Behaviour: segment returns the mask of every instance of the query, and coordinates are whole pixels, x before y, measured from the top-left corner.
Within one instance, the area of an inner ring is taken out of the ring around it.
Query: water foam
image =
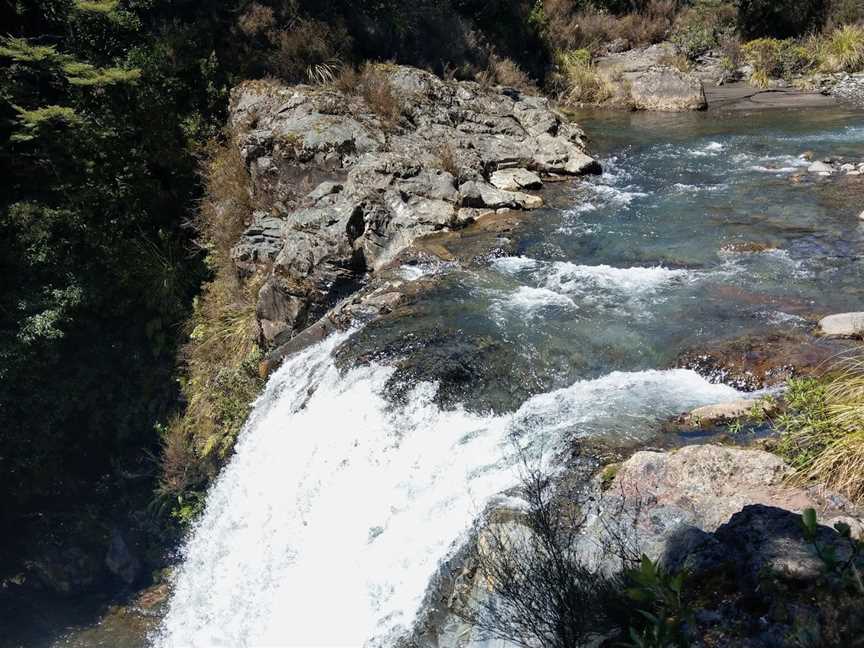
[[[592,290],[613,291],[624,293],[633,296],[643,296],[653,294],[664,287],[685,282],[690,278],[690,272],[682,269],[669,269],[661,266],[620,268],[603,264],[594,266],[573,264],[569,262],[555,262],[543,281],[545,286],[554,290],[569,293],[577,292],[583,294]]]
[[[238,442],[237,452],[209,492],[205,511],[187,541],[168,612],[153,642],[159,648],[186,646],[357,646],[393,642],[393,638],[410,628],[428,584],[440,562],[456,549],[485,503],[518,481],[513,439],[523,446],[556,450],[585,433],[647,434],[656,421],[687,409],[737,396],[732,388],[708,383],[692,371],[680,370],[615,373],[532,398],[512,415],[484,416],[457,409],[444,412],[432,403],[436,385],[419,383],[404,407],[389,406],[382,393],[392,370],[375,364],[339,373],[330,353],[347,335],[334,336],[289,360],[270,380]]]

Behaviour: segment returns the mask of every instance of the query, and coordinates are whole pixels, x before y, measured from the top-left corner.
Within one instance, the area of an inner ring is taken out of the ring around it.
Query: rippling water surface
[[[515,483],[514,444],[532,447],[548,458],[580,437],[649,440],[662,419],[692,407],[734,397],[736,392],[684,370],[669,369],[679,351],[708,341],[750,333],[809,327],[813,316],[862,305],[860,191],[825,182],[792,182],[792,177],[807,165],[801,153],[864,156],[864,122],[859,115],[831,112],[766,113],[750,117],[617,115],[582,119],[606,168],[604,176],[568,187],[564,208],[537,211],[521,233],[517,253],[463,271],[452,265],[403,268],[406,281],[438,272],[438,284],[407,317],[392,319],[332,338],[292,359],[273,376],[239,442],[237,454],[212,489],[204,515],[188,542],[168,615],[152,641],[155,646],[338,645],[389,644],[411,625],[431,575],[458,544],[488,500]],[[350,360],[365,353],[378,359],[358,365]]]

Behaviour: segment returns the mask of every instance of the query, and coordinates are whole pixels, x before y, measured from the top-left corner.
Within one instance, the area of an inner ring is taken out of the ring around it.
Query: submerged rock
[[[848,348],[848,344],[843,341],[814,337],[805,329],[783,333],[746,336],[729,340],[720,340],[680,354],[675,366],[694,370],[711,382],[727,384],[742,391],[754,391],[783,382],[790,378],[815,374],[827,360]]]

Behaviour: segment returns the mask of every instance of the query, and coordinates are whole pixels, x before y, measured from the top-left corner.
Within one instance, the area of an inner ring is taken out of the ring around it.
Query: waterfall
[[[588,434],[642,435],[652,422],[693,407],[739,396],[732,388],[711,384],[687,370],[619,372],[531,398],[512,414],[497,416],[476,414],[459,409],[443,411],[434,404],[435,384],[418,383],[403,405],[393,405],[384,398],[384,386],[393,369],[373,364],[339,372],[331,353],[350,333],[336,335],[291,358],[273,375],[240,436],[235,455],[209,491],[205,511],[186,542],[169,610],[152,643],[159,648],[190,646],[361,646],[373,639],[388,641],[410,627],[428,584],[439,563],[458,547],[487,500],[518,481],[518,468],[514,455],[514,438],[522,445],[558,450],[575,437]]]

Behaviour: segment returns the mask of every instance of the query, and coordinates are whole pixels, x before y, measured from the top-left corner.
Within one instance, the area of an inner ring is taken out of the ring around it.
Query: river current
[[[413,316],[336,335],[288,360],[271,378],[238,442],[237,452],[208,495],[206,510],[186,543],[167,617],[150,640],[153,646],[338,646],[389,645],[411,627],[428,584],[441,562],[458,549],[480,511],[518,481],[517,448],[530,449],[555,471],[555,458],[581,438],[650,441],[664,420],[689,408],[737,397],[733,387],[711,383],[692,371],[672,368],[679,353],[711,341],[774,331],[808,330],[820,314],[860,308],[864,294],[864,225],[857,217],[863,205],[834,179],[794,179],[809,166],[802,154],[864,157],[864,118],[859,114],[834,110],[743,115],[585,115],[581,120],[605,169],[603,176],[567,185],[563,207],[534,211],[520,232],[516,255],[494,257],[470,271],[445,263],[403,267],[405,282],[436,274],[436,289],[414,309]],[[346,360],[377,349],[392,350],[362,364]]]

